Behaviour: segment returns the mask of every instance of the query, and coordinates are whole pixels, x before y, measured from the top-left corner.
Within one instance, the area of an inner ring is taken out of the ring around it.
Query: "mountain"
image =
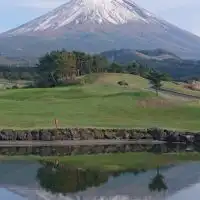
[[[22,58],[14,57],[9,57],[1,55],[0,56],[0,66],[29,66],[31,64],[30,61],[27,60]]]
[[[182,59],[176,55],[170,52],[163,49],[145,50],[144,50],[119,49],[121,50],[113,50],[102,52],[101,55],[102,55],[108,59],[109,61],[118,63],[123,64],[128,64],[132,62],[137,62],[145,66],[156,69],[160,71],[169,73],[174,79],[181,80],[186,80],[194,77],[198,77],[198,74],[200,74],[200,61],[196,60]]]
[[[177,60],[181,60],[181,58],[174,54],[170,52],[163,49],[144,50],[139,50],[125,49],[121,49],[119,50],[115,50],[105,51],[100,54],[104,56],[107,58],[107,59],[113,62],[117,62],[122,64],[126,64],[134,61],[147,60],[151,60],[156,62],[159,61]]]
[[[9,55],[22,56],[37,56],[43,54],[47,51],[64,48],[67,50],[76,50],[90,52],[100,52],[112,49],[120,49],[124,48],[133,49],[149,49],[162,48],[170,51],[182,57],[189,58],[196,58],[200,57],[200,38],[169,23],[161,19],[159,19],[151,13],[135,4],[132,0],[69,0],[67,3],[38,18],[0,35],[0,52]]]

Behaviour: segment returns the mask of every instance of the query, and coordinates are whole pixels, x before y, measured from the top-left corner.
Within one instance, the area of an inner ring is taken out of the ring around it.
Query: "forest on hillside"
[[[149,68],[147,65],[143,65],[139,63],[134,61],[127,64],[120,64],[116,62],[111,62],[104,56],[99,54],[93,55],[87,54],[83,52],[78,52],[76,51],[70,52],[63,50],[59,51],[53,51],[44,55],[44,56],[40,57],[38,63],[36,67],[16,67],[0,66],[0,78],[11,80],[37,80],[44,76],[49,77],[45,79],[51,82],[51,80],[55,81],[59,77],[64,76],[63,74],[66,73],[68,77],[72,75],[79,76],[92,73],[108,72],[121,73],[128,73],[138,75],[144,77],[146,77],[153,68]],[[61,71],[63,72],[61,76]]]
[[[119,50],[115,50],[107,51],[95,55],[89,54],[82,52],[71,52],[76,54],[77,58],[77,65],[81,63],[81,66],[78,66],[80,74],[85,74],[85,73],[101,71],[125,73],[134,73],[138,74],[138,71],[143,71],[144,69],[151,68],[161,72],[169,74],[174,79],[183,81],[192,79],[199,80],[200,78],[200,61],[198,60],[184,60],[172,53],[162,49],[146,50],[138,50],[123,49]],[[30,80],[35,79],[38,75],[38,71],[36,67],[36,63],[38,63],[38,58],[8,58],[0,55],[0,78],[11,79],[15,79]]]

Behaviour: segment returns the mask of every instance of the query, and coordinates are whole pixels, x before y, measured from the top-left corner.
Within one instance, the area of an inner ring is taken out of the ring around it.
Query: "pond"
[[[52,162],[36,161],[5,160],[0,162],[0,199],[19,200],[181,200],[196,199],[200,194],[200,162],[186,162],[179,164],[169,165],[152,170],[140,170],[108,171],[77,168],[67,165],[51,163]],[[199,146],[189,146],[181,144],[165,145],[167,144],[124,144],[122,145],[106,145],[84,146],[46,146],[34,147],[30,146],[16,147],[0,147],[0,155],[7,155],[11,156],[18,155],[37,155],[41,157],[70,155],[73,156],[83,154],[90,154],[128,152],[151,152],[156,154],[156,158],[161,154],[171,152],[199,152]],[[159,167],[159,162],[155,164]]]
[[[168,200],[180,200],[197,199],[200,193],[200,162],[192,162],[175,165],[171,165],[153,170],[143,171],[132,171],[120,173],[114,173],[80,169],[76,169],[68,167],[56,167],[51,164],[44,164],[31,161],[3,161],[0,165],[0,199],[19,200],[99,200]]]

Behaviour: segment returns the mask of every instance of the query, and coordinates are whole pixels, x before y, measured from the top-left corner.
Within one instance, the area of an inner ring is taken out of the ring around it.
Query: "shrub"
[[[89,75],[85,75],[84,78],[81,79],[84,80],[84,83],[91,84],[92,84],[98,79],[99,75],[100,74],[87,74]]]
[[[12,89],[19,89],[19,86],[18,85],[14,85],[13,84]]]
[[[40,79],[36,80],[36,84],[35,82],[36,87],[41,88],[49,88],[57,86],[55,84],[55,83],[50,80]]]
[[[125,81],[124,80],[116,82],[121,86],[128,86],[128,83]]]

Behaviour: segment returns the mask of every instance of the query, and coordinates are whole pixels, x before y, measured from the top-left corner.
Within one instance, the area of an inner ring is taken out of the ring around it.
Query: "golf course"
[[[154,127],[196,131],[200,129],[200,125],[199,121],[200,115],[200,106],[197,100],[190,100],[184,101],[184,99],[168,95],[164,95],[161,93],[157,96],[155,92],[149,89],[148,80],[138,76],[129,74],[105,73],[99,73],[78,77],[84,80],[84,84],[80,85],[50,88],[7,89],[0,90],[0,107],[1,129],[11,129],[19,129],[55,128],[54,120],[57,119],[59,128],[68,127],[92,127],[115,128],[143,128]],[[129,86],[121,86],[116,83],[123,80],[127,82]]]

